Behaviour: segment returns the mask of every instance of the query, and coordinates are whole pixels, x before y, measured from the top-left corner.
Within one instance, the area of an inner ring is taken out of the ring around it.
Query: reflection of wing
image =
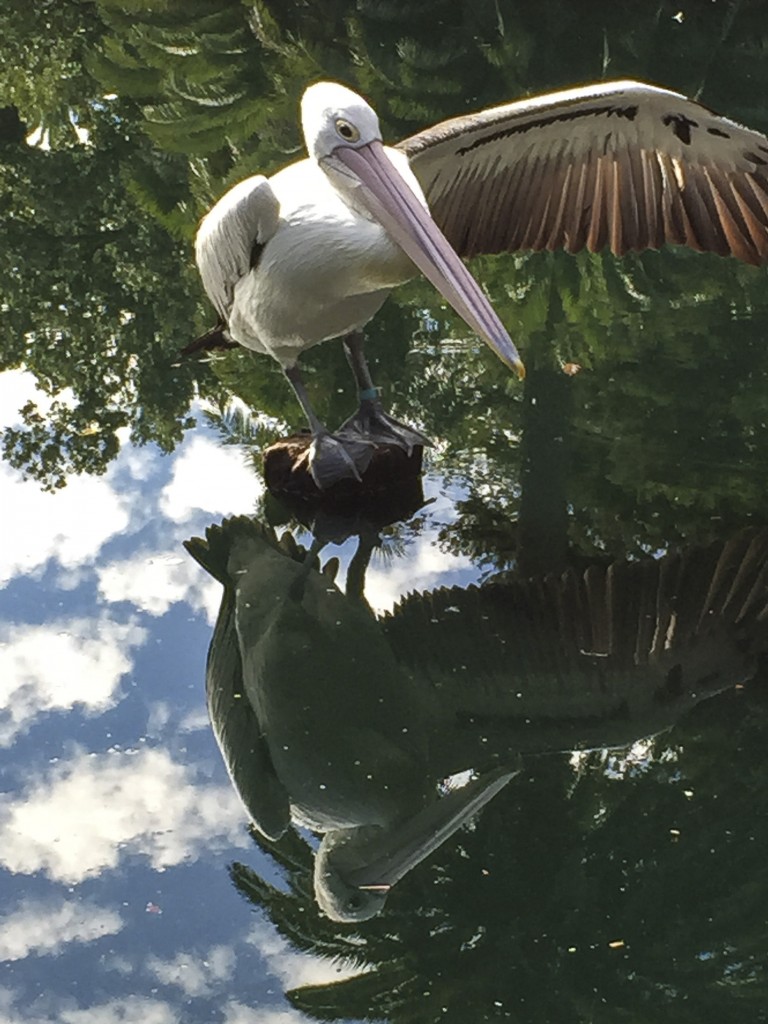
[[[196,538],[185,543],[186,548],[201,565],[226,586],[209,651],[206,675],[206,691],[210,718],[219,747],[231,778],[254,824],[266,838],[276,840],[286,831],[290,822],[288,795],[276,775],[267,745],[262,735],[257,718],[244,692],[241,657],[235,623],[235,608],[226,568],[226,551],[221,546],[221,531],[211,527],[207,532],[207,541]]]
[[[744,531],[727,542],[643,562],[622,562],[530,581],[497,581],[478,588],[442,590],[405,599],[384,622],[395,651],[410,670],[431,682],[461,720],[512,731],[519,750],[569,749],[577,746],[618,745],[665,728],[696,702],[752,676],[756,654],[768,646],[768,531]]]
[[[262,176],[254,176],[243,181],[229,190],[209,212],[202,221],[195,242],[196,260],[206,292],[221,316],[226,320],[231,310],[235,285],[257,262],[261,247],[271,238],[277,227],[279,216],[279,204],[267,179]]]
[[[426,195],[433,216],[460,255],[531,249],[600,250],[607,246],[616,254],[674,243],[759,264],[768,260],[768,140],[675,93],[637,82],[625,81],[583,87],[516,102],[444,122],[399,143]]]

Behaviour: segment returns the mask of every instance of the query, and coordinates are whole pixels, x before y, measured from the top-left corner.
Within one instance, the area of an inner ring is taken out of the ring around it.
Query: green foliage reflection
[[[11,2],[0,16],[4,112],[1,120],[4,240],[0,268],[4,344],[1,367],[27,366],[55,403],[50,413],[31,406],[3,439],[5,457],[49,487],[61,485],[69,471],[101,472],[117,450],[120,427],[169,451],[182,435],[194,391],[222,402],[233,391],[279,428],[296,420],[296,408],[271,365],[236,354],[208,363],[178,366],[175,351],[204,327],[211,314],[190,264],[190,242],[198,216],[227,186],[249,172],[273,170],[302,151],[295,106],[308,80],[335,77],[364,91],[380,112],[387,138],[401,137],[431,121],[523,94],[606,76],[632,75],[675,87],[760,128],[768,125],[760,99],[768,82],[764,55],[768,31],[760,3],[712,4],[684,13],[673,3],[569,6],[560,0],[402,3],[397,0],[320,0],[314,4],[272,3],[96,0],[49,5],[29,15],[26,6]],[[587,547],[609,543],[627,551],[671,538],[673,514],[708,501],[710,514],[735,520],[761,503],[764,372],[756,311],[762,309],[764,273],[719,260],[666,252],[621,261],[598,257],[526,256],[477,260],[476,268],[531,365],[577,363],[586,369],[572,382],[574,418],[569,431],[576,533]],[[448,476],[470,477],[469,506],[491,497],[491,516],[518,514],[522,401],[518,388],[489,357],[464,341],[464,328],[436,304],[433,291],[418,282],[401,291],[369,328],[377,375],[396,414],[422,424],[438,440],[439,466]],[[350,412],[349,380],[338,346],[328,345],[308,357],[321,414],[336,422]],[[732,468],[735,451],[746,451],[753,464],[747,484]],[[455,535],[471,547],[481,542],[467,517]],[[637,531],[628,538],[615,528],[639,507]],[[703,471],[723,467],[706,498]],[[438,332],[419,329],[422,309],[437,321]],[[609,508],[599,526],[579,509]],[[34,130],[50,149],[30,148],[23,139]],[[697,401],[712,412],[697,435]]]

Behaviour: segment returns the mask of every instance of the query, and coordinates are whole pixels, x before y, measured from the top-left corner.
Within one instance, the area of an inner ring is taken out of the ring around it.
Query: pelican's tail
[[[221,583],[225,585],[229,582],[227,570],[229,547],[220,526],[212,526],[207,528],[205,538],[193,537],[183,542],[183,546],[192,557],[211,575]]]
[[[216,325],[208,330],[202,335],[190,342],[179,350],[179,355],[183,357],[189,357],[217,349],[221,350],[241,347],[238,343],[233,341],[229,336],[226,325],[223,321],[219,321]]]
[[[264,545],[299,563],[304,563],[309,553],[306,548],[296,543],[292,534],[287,530],[279,539],[274,530],[253,517],[235,516],[223,520],[221,524],[213,524],[206,529],[204,538],[193,537],[183,542],[185,549],[210,575],[226,586],[233,585],[230,562],[233,549],[242,544]]]

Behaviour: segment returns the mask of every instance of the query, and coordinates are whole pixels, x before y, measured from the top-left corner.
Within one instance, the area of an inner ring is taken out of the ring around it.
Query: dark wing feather
[[[452,244],[464,256],[521,249],[610,250],[617,255],[671,243],[759,264],[768,263],[768,139],[678,94],[642,83],[624,81],[583,87],[510,104],[444,122],[399,143],[423,189],[433,216]]]
[[[768,649],[768,530],[746,529],[724,541],[653,559],[624,561],[527,580],[504,575],[479,587],[441,589],[404,598],[382,622],[398,661],[417,678],[434,686],[445,712],[451,708],[461,726],[461,742],[469,742],[472,728],[477,728],[483,750],[507,759],[509,750],[539,752],[628,743],[672,725],[681,714],[705,698],[751,678]],[[457,610],[464,626],[456,629]]]

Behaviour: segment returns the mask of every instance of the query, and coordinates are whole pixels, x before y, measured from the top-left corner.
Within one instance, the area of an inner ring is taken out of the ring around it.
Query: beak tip
[[[526,371],[524,363],[518,357],[513,364],[513,368],[517,374],[519,380],[523,381],[526,376]]]

